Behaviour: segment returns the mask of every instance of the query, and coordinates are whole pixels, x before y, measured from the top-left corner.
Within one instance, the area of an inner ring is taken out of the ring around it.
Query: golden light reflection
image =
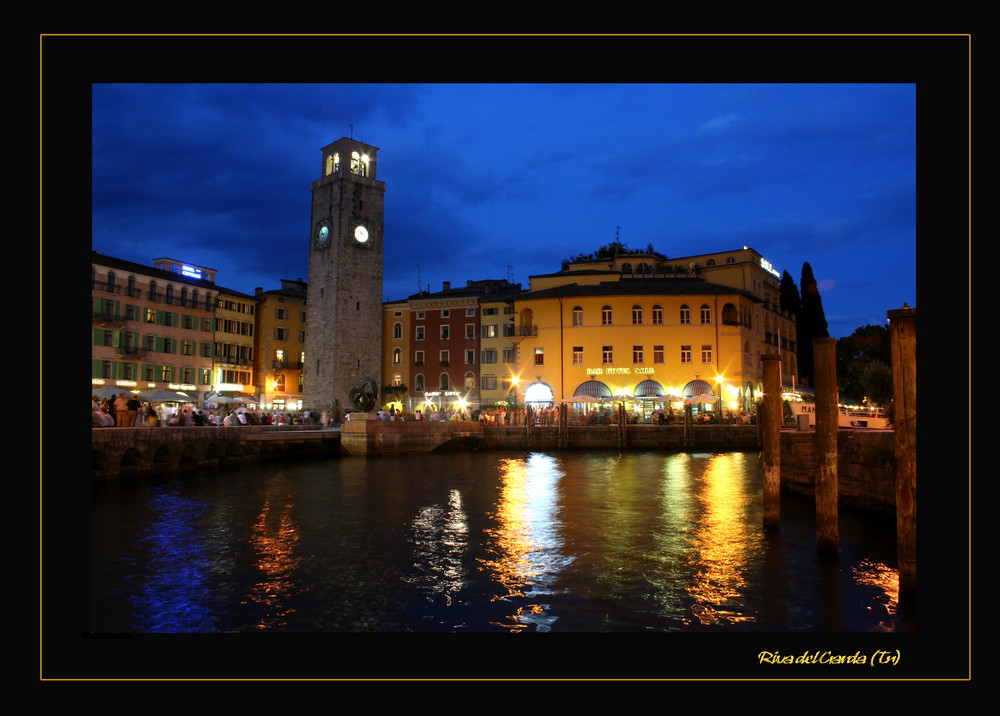
[[[487,548],[496,557],[480,560],[484,569],[491,573],[494,583],[501,586],[505,592],[493,596],[492,601],[505,601],[517,597],[532,597],[546,593],[567,560],[560,552],[562,546],[557,501],[557,488],[561,473],[553,456],[532,455],[526,459],[520,458],[503,460],[500,467],[501,488],[498,503],[492,516],[498,525],[486,531],[489,541]],[[531,604],[515,608],[508,622],[494,624],[516,631],[522,630],[532,623],[544,630],[544,605]]]
[[[884,615],[880,615],[878,631],[895,631],[895,619],[898,600],[899,575],[897,570],[889,567],[885,564],[864,560],[861,564],[853,568],[852,572],[855,580],[860,585],[869,586],[881,590],[882,594],[876,603],[886,610]],[[879,606],[867,606],[870,611],[876,610]]]
[[[256,565],[262,576],[252,588],[243,603],[252,602],[266,607],[266,613],[255,626],[259,630],[285,625],[287,616],[295,610],[283,605],[292,592],[294,584],[292,576],[301,559],[294,555],[294,549],[299,540],[298,530],[289,513],[291,506],[285,505],[283,511],[273,511],[270,502],[266,501],[252,529],[253,533],[250,542],[256,552],[257,560]]]
[[[738,600],[747,584],[745,573],[750,555],[760,547],[760,532],[752,528],[745,516],[748,501],[753,498],[738,488],[740,483],[730,477],[742,473],[743,467],[737,463],[746,458],[743,453],[718,454],[710,460],[700,482],[696,497],[702,508],[703,515],[692,535],[689,556],[694,578],[684,589],[694,600],[691,610],[695,618],[705,625],[723,621],[731,623],[753,621],[755,616],[734,611],[729,605]]]

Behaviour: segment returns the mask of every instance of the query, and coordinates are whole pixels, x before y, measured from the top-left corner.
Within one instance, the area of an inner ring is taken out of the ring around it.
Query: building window
[[[664,363],[664,345],[654,345],[653,350],[653,360],[654,364],[660,364]]]
[[[393,324],[392,335],[392,339],[402,339],[403,335],[402,334],[403,328],[401,323],[397,322]]]
[[[583,365],[584,360],[583,353],[583,346],[574,346],[573,348],[572,365]]]
[[[425,326],[417,326],[415,330],[415,340],[424,340],[425,336]]]
[[[474,360],[475,352],[473,349],[465,349],[465,364],[469,365],[474,364]]]
[[[482,364],[494,364],[497,362],[497,358],[498,354],[496,350],[482,350]]]
[[[448,340],[450,337],[450,325],[441,325],[440,328],[440,336],[441,340]]]
[[[498,385],[497,379],[495,375],[484,375],[481,379],[481,390],[496,390]]]
[[[572,313],[572,326],[583,326],[583,311],[581,307],[578,306],[573,308]]]
[[[392,365],[401,365],[401,360],[402,354],[400,348],[394,348],[392,354]]]
[[[703,364],[709,364],[713,362],[712,355],[712,345],[702,345],[701,351],[702,355],[702,360],[701,358]]]
[[[450,366],[449,354],[449,350],[441,350],[439,353],[439,362],[441,366]]]
[[[544,348],[540,347],[536,347],[534,350],[534,366],[544,366]]]
[[[402,376],[398,373],[394,373],[391,380],[391,385],[394,387],[402,387]]]
[[[471,340],[475,340],[475,324],[465,324],[465,335],[466,339]]]
[[[450,309],[442,309],[440,313],[441,317],[444,318],[450,318]]]
[[[703,304],[700,309],[700,316],[701,324],[706,325],[711,324],[711,309],[707,304]]]
[[[602,360],[603,364],[608,365],[613,363],[613,347],[607,345],[602,347]]]
[[[450,378],[448,373],[442,373],[440,376],[440,384],[439,386],[441,391],[446,391],[450,390]]]
[[[659,305],[654,305],[652,309],[652,323],[655,325],[662,325],[663,321],[663,308]]]
[[[465,375],[465,379],[464,383],[467,390],[473,390],[475,387],[475,375],[471,372],[467,372]]]
[[[414,357],[414,361],[416,366],[424,366],[424,351],[420,350],[415,352]]]
[[[633,364],[643,364],[644,358],[643,346],[639,345],[633,345]]]
[[[680,358],[682,364],[690,364],[692,361],[692,350],[690,345],[681,345],[681,354]]]
[[[482,326],[482,337],[485,339],[490,339],[498,337],[498,324],[487,324]]]
[[[681,306],[680,311],[680,324],[685,325],[690,324],[691,318],[691,314],[690,307],[685,304]]]
[[[612,325],[612,310],[610,306],[603,306],[602,309],[602,325]]]
[[[415,391],[421,392],[425,391],[425,379],[423,374],[417,374],[415,377]]]
[[[641,306],[635,304],[632,308],[632,321],[633,325],[642,325],[643,321],[643,312]]]

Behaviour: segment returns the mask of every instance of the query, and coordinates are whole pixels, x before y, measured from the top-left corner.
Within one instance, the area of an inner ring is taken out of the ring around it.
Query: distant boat
[[[855,408],[839,405],[838,427],[847,428],[893,429],[881,408]],[[815,428],[815,404],[806,402],[791,402],[790,405],[793,416],[797,423],[800,415],[808,416],[808,428]]]

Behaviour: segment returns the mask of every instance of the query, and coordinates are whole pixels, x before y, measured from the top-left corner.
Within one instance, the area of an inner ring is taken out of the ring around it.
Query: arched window
[[[707,266],[714,266],[717,264],[716,263],[715,259],[708,259],[706,263]]]
[[[465,375],[465,389],[470,390],[474,389],[476,382],[474,373],[468,371]]]
[[[613,316],[611,307],[607,305],[602,307],[602,325],[612,325]]]
[[[425,380],[423,374],[417,374],[415,377],[414,386],[414,390],[420,392],[425,391]]]
[[[450,390],[450,378],[448,373],[440,373],[440,390],[445,391]]]
[[[106,291],[110,293],[115,293],[116,279],[115,275],[113,272],[109,271],[106,278]]]
[[[403,328],[400,322],[393,323],[392,336],[393,339],[402,339]]]
[[[180,303],[181,307],[187,306],[187,301],[188,295],[187,286],[181,288]]]
[[[704,325],[711,324],[711,308],[707,304],[703,304],[700,308],[700,322]]]
[[[401,349],[397,347],[393,349],[392,354],[392,365],[401,365],[401,360],[402,356]]]
[[[639,266],[639,273],[643,275],[647,274],[652,273],[652,268],[649,263],[642,262]]]
[[[679,322],[685,325],[690,324],[691,320],[691,311],[689,305],[683,304],[680,308]]]
[[[637,304],[632,307],[632,321],[633,325],[642,325],[643,321],[643,311],[640,305]]]
[[[199,294],[197,290],[193,290],[191,298],[191,307],[196,309],[200,308],[199,303],[199,298],[200,300]]]
[[[157,291],[157,285],[155,281],[151,280],[149,283],[148,292],[148,300],[153,301],[158,301],[159,299]]]
[[[369,167],[369,157],[366,155],[361,155],[357,152],[352,152],[351,159],[351,172],[363,176],[367,176]]]
[[[136,280],[134,275],[130,275],[127,280],[126,289],[128,297],[135,297],[137,294],[136,287]]]
[[[657,304],[653,306],[652,311],[652,323],[655,325],[662,325],[663,321],[663,310],[661,306]]]
[[[583,312],[582,307],[577,306],[572,309],[572,326],[583,326]]]
[[[621,266],[621,272],[624,274],[630,274],[634,273],[633,265],[629,262],[624,262]]]
[[[168,284],[165,290],[165,303],[172,306],[173,296],[173,288],[172,284]]]

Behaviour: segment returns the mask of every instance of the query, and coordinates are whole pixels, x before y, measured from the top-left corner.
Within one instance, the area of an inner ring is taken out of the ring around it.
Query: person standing
[[[119,427],[127,426],[128,408],[128,394],[124,392],[117,396],[114,402],[116,421],[116,425]]]
[[[127,415],[126,422],[126,426],[131,427],[136,426],[138,417],[142,404],[134,394],[129,394],[126,404]]]

